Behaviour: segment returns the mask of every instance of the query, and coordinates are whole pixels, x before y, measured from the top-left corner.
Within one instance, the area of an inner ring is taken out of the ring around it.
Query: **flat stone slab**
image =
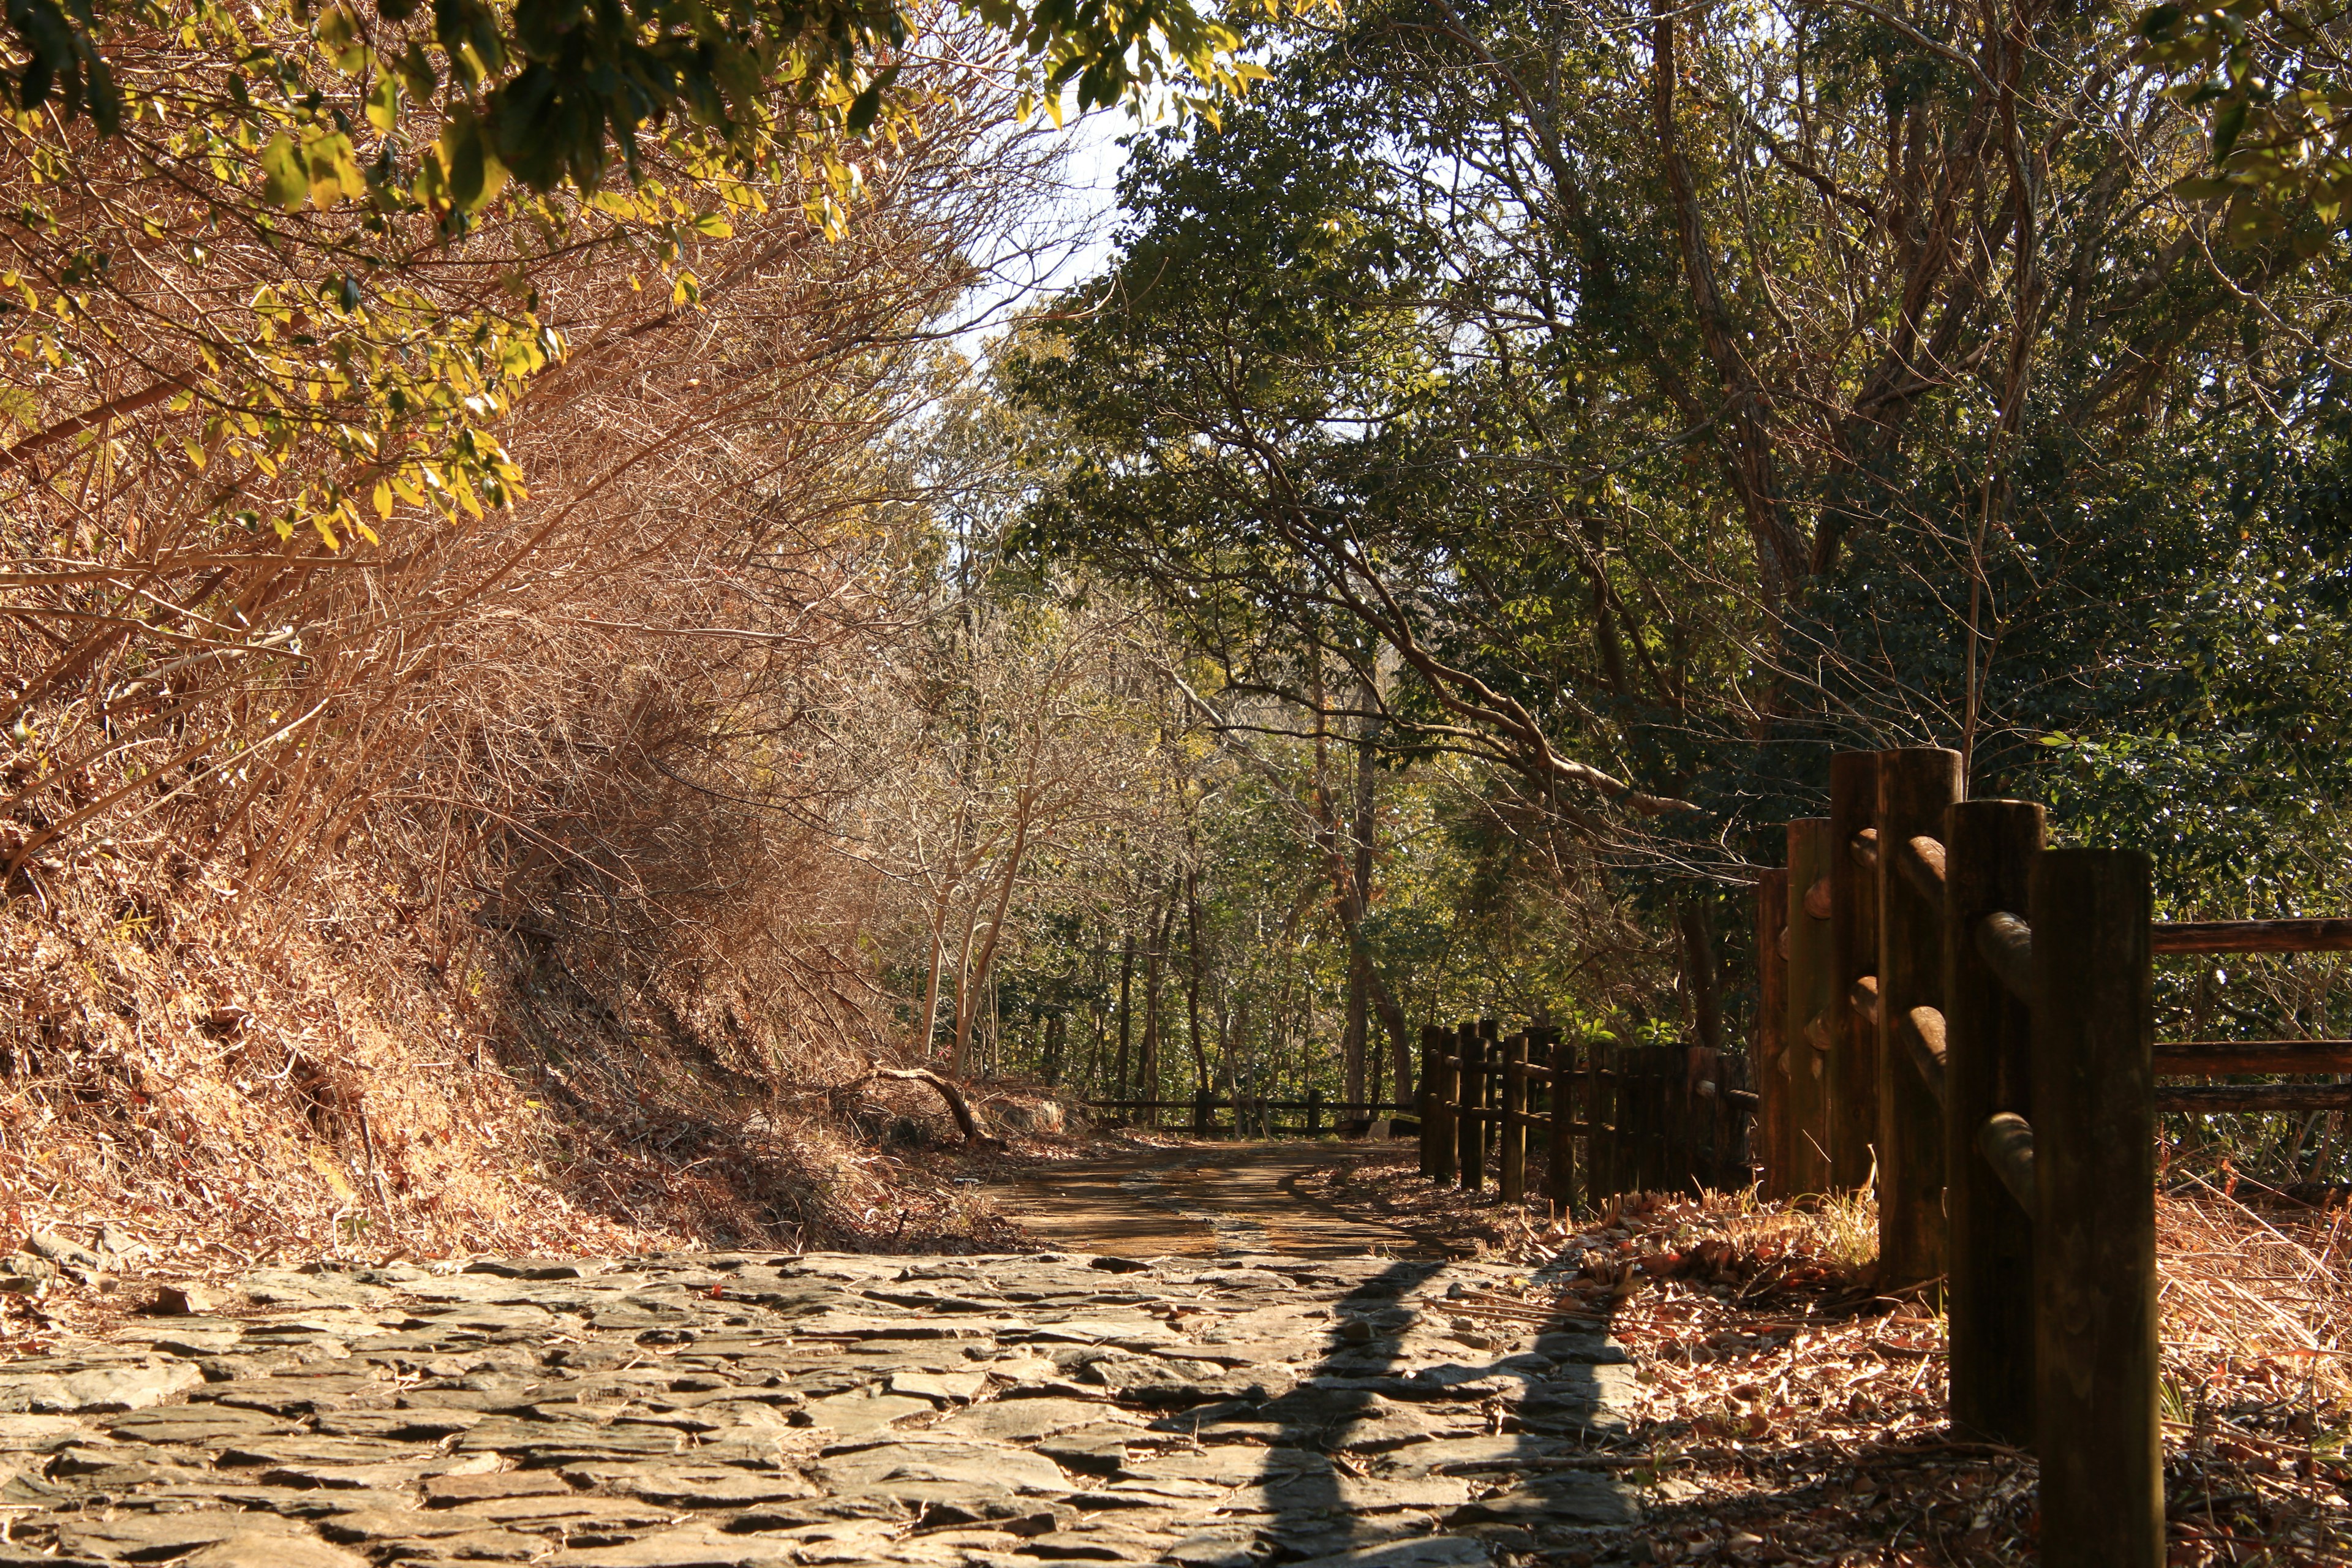
[[[1641,1517],[1633,1494],[1614,1474],[1544,1468],[1616,1420],[1632,1371],[1605,1339],[1531,1322],[1474,1350],[1450,1332],[1445,1290],[1503,1288],[1502,1268],[1432,1260],[1267,1256],[1256,1230],[1238,1228],[1225,1254],[1128,1259],[1074,1254],[910,1258],[819,1255],[491,1260],[458,1273],[414,1268],[261,1271],[225,1294],[245,1316],[129,1324],[115,1342],[83,1342],[0,1368],[0,1486],[12,1508],[0,1567],[164,1563],[174,1568],[387,1568],[412,1563],[544,1563],[579,1568],[757,1568],[831,1563],[1018,1568],[1058,1563],[1154,1563],[1230,1568],[1305,1560],[1322,1568],[1463,1568],[1552,1529],[1626,1528]]]

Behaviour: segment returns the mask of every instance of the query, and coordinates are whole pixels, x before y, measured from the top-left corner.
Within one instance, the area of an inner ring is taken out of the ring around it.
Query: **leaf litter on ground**
[[[1554,1559],[1578,1568],[1592,1562],[2011,1564],[2035,1552],[2037,1469],[2032,1452],[1954,1433],[1947,1420],[1946,1322],[1931,1293],[1881,1294],[1871,1280],[1876,1215],[1866,1197],[1768,1204],[1749,1194],[1631,1194],[1570,1221],[1541,1201],[1508,1209],[1492,1197],[1434,1188],[1415,1170],[1410,1148],[1374,1152],[1311,1189],[1317,1199],[1416,1233],[1459,1253],[1528,1264],[1527,1286],[1449,1304],[1460,1316],[1507,1324],[1606,1325],[1633,1359],[1638,1391],[1615,1459],[1646,1494],[1643,1529]],[[2352,1209],[2310,1209],[2193,1181],[2158,1197],[2168,1562],[2183,1565],[2352,1562]]]

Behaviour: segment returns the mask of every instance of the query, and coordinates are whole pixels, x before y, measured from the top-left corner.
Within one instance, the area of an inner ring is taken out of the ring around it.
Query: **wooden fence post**
[[[1486,1017],[1478,1022],[1482,1067],[1485,1075],[1480,1128],[1484,1160],[1482,1174],[1486,1168],[1500,1169],[1500,1123],[1495,1113],[1502,1103],[1504,1061],[1499,1020]]]
[[[1785,1135],[1788,1153],[1784,1196],[1816,1194],[1831,1190],[1829,1132],[1826,1121],[1832,992],[1834,975],[1830,949],[1831,922],[1809,892],[1826,877],[1830,862],[1829,822],[1825,819],[1801,819],[1790,823],[1786,928],[1788,962],[1785,1026]]]
[[[1524,1033],[1516,1035],[1502,1044],[1501,1114],[1498,1123],[1498,1157],[1500,1196],[1506,1205],[1524,1205],[1526,1194],[1527,1113],[1529,1101],[1526,1068],[1528,1058],[1528,1039]]]
[[[1545,1104],[1549,1114],[1546,1194],[1562,1217],[1572,1213],[1574,1188],[1573,1131],[1576,1100],[1573,1093],[1575,1048],[1554,1028],[1546,1027],[1530,1031],[1531,1051],[1551,1068]]]
[[[1831,1185],[1841,1191],[1855,1191],[1869,1186],[1878,1131],[1877,1029],[1852,1002],[1853,984],[1878,972],[1877,880],[1853,851],[1853,839],[1878,822],[1880,757],[1876,752],[1844,752],[1831,758],[1830,879],[1832,967],[1827,1097]]]
[[[1789,1196],[1789,1154],[1786,1142],[1788,1054],[1787,1015],[1787,919],[1788,869],[1784,867],[1764,869],[1757,884],[1756,961],[1758,973],[1758,1009],[1751,1056],[1758,1105],[1753,1142],[1755,1156],[1762,1168],[1759,1183],[1759,1196],[1769,1201]]]
[[[1653,1045],[1638,1048],[1634,1127],[1636,1133],[1634,1191],[1659,1192],[1665,1186],[1664,1133],[1666,1108],[1666,1058],[1672,1048]]]
[[[1423,1026],[1421,1030],[1421,1067],[1417,1101],[1419,1173],[1425,1179],[1434,1176],[1437,1077],[1437,1058],[1440,1053],[1437,1032],[1433,1026]]]
[[[1975,941],[1976,923],[1993,911],[2021,915],[2027,907],[2032,863],[2045,842],[2043,807],[2025,802],[1987,800],[1960,802],[1950,809],[1946,842],[1947,891],[1944,951],[1947,1201],[1949,1231],[1948,1301],[1949,1415],[1956,1430],[2022,1447],[2033,1442],[2033,1222],[1975,1146],[1979,1131],[1996,1112],[2033,1117],[2028,1084],[2032,1014],[1985,962]]]
[[[1458,1147],[1459,1152],[1459,1184],[1462,1190],[1475,1193],[1482,1190],[1484,1172],[1484,1110],[1486,1079],[1483,1041],[1476,1023],[1465,1021],[1456,1032],[1460,1062]]]
[[[1454,1038],[1444,1029],[1432,1025],[1425,1033],[1434,1050],[1432,1071],[1428,1078],[1434,1124],[1427,1135],[1431,1152],[1430,1177],[1440,1185],[1450,1185],[1456,1180],[1458,1170],[1458,1104],[1461,1082],[1458,1065],[1450,1059],[1455,1048]]]
[[[2034,1229],[2036,1404],[2041,1497],[2041,1561],[2053,1568],[2157,1568],[2165,1562],[2154,1205],[2153,1011],[2151,991],[2152,858],[2139,851],[2056,848],[2035,858],[2030,896],[2032,946],[2032,1104],[2039,1205]]]
[[[1944,1107],[1918,1069],[1901,1032],[1913,1007],[1942,1007],[1943,900],[1930,900],[1900,863],[1912,837],[1943,833],[1948,809],[1961,795],[1960,755],[1955,751],[1920,748],[1880,754],[1877,876],[1879,917],[1877,1060],[1879,1132],[1877,1141],[1879,1250],[1877,1286],[1884,1292],[1938,1279],[1946,1270]]]
[[[1307,1095],[1306,1121],[1306,1135],[1310,1138],[1319,1136],[1320,1128],[1322,1094],[1319,1087],[1310,1087]]]

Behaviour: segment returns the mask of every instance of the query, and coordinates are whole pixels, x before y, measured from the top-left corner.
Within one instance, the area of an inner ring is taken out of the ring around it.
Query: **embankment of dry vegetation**
[[[485,942],[446,964],[378,897],[263,910],[196,879],[174,889],[129,873],[84,877],[64,902],[19,900],[0,912],[0,989],[14,1015],[0,1030],[0,1207],[8,1245],[36,1235],[106,1247],[106,1278],[93,1282],[17,1258],[18,1274],[0,1261],[0,1339],[37,1342],[46,1326],[144,1305],[157,1281],[331,1257],[378,1260],[745,1247],[922,1251],[1021,1250],[1024,1244],[970,1180],[983,1154],[966,1148],[939,1096],[919,1083],[865,1080],[866,1061],[847,1048],[802,1057],[788,1075],[728,1028],[724,1013],[640,994],[626,1016],[568,972],[561,953],[526,939]],[[1028,1125],[1033,1096],[981,1094],[982,1117],[1001,1131]]]

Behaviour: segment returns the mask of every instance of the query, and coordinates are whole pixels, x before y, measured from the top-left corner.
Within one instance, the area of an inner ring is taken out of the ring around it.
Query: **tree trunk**
[[[1698,896],[1681,900],[1676,914],[1682,938],[1684,977],[1686,989],[1693,1001],[1697,1046],[1713,1051],[1722,1049],[1721,997],[1710,907]]]
[[[1134,934],[1130,931],[1124,935],[1119,981],[1118,1050],[1112,1092],[1108,1098],[1114,1100],[1134,1098],[1129,1094],[1130,1037],[1132,1017],[1131,993],[1136,954]]]
[[[1194,1062],[1196,1095],[1213,1089],[1211,1071],[1202,1036],[1200,1015],[1200,995],[1202,974],[1200,908],[1197,870],[1186,872],[1186,890],[1189,959],[1187,981],[1187,1005],[1190,1045]]]

